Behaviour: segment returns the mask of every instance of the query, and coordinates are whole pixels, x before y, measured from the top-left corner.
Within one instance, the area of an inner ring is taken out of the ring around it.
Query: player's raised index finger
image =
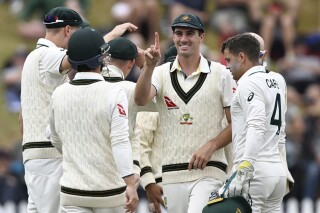
[[[159,42],[159,35],[156,31],[155,34],[155,48],[157,51],[160,47]]]

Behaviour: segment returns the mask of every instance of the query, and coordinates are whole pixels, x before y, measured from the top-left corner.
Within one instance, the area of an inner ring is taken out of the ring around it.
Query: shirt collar
[[[103,68],[103,76],[108,77],[119,77],[123,79],[124,81],[124,75],[122,71],[122,70],[117,67],[113,65],[108,65],[108,66]]]
[[[37,47],[43,46],[52,47],[57,47],[56,44],[49,40],[48,39],[40,38],[37,43]]]
[[[243,75],[238,81],[239,84],[243,79],[249,78],[248,77],[251,75],[255,73],[261,72],[266,73],[266,68],[264,66],[258,65],[260,66],[255,66],[251,68],[243,74]]]
[[[92,72],[77,72],[73,80],[88,79],[95,79],[104,81],[104,79],[102,75],[98,73]]]
[[[204,58],[202,54],[200,54],[200,63],[198,67],[197,72],[192,73],[194,74],[198,74],[202,72],[203,73],[209,73],[210,71],[210,67],[209,67],[207,59]],[[170,72],[172,72],[176,70],[181,71],[181,69],[180,65],[178,61],[178,57],[176,57],[175,61],[174,61],[171,69]]]

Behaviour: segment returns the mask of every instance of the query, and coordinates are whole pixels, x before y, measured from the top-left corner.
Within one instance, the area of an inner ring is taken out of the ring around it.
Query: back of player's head
[[[68,47],[67,56],[68,54],[68,60],[71,64],[72,68],[79,71],[79,67],[84,67],[88,69],[86,70],[94,69],[102,65],[104,57],[108,50],[109,46],[104,40],[102,35],[93,28],[86,28],[84,29],[80,29],[73,33],[69,40]]]
[[[260,50],[260,44],[256,38],[251,35],[247,33],[242,33],[244,34],[239,34],[231,37],[224,41],[222,45],[221,52],[224,53],[224,52],[227,48],[232,55],[237,55],[241,52],[243,52],[248,57],[250,61],[254,62],[258,62]]]
[[[177,55],[177,49],[175,45],[172,46],[168,49],[165,51],[164,56],[164,63],[171,62],[173,62],[175,59]]]
[[[138,51],[136,46],[133,42],[128,39],[123,37],[118,37],[120,38],[116,38],[108,42],[110,48],[108,52],[109,53],[111,58],[123,60],[129,60],[136,59],[138,55]]]

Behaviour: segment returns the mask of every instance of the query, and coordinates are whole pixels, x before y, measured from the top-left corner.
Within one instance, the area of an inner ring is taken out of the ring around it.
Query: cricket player
[[[132,169],[132,154],[128,130],[128,102],[124,91],[119,87],[104,81],[100,73],[102,69],[102,64],[109,48],[100,33],[91,28],[79,29],[72,35],[68,44],[68,59],[72,66],[77,72],[73,80],[60,86],[53,92],[50,113],[50,130],[52,143],[62,155],[63,174],[60,181],[61,187],[61,208],[63,212],[77,212],[96,213],[100,212],[113,213],[134,212],[138,203],[138,196],[136,191]]]
[[[107,51],[110,55],[108,63],[104,67],[101,73],[106,81],[114,84],[123,88],[127,95],[129,104],[128,108],[129,130],[129,136],[132,147],[133,155],[133,171],[135,175],[136,185],[138,188],[139,184],[139,178],[141,170],[140,165],[140,142],[136,140],[133,140],[133,133],[136,122],[136,116],[139,111],[155,111],[157,110],[156,106],[152,100],[145,106],[138,106],[134,101],[134,92],[136,83],[129,81],[125,80],[136,63],[138,66],[142,56],[143,62],[139,65],[141,66],[143,65],[144,59],[143,53],[138,56],[138,49],[134,43],[128,39],[123,37],[112,39],[112,40],[108,42],[110,49]]]
[[[200,45],[205,37],[204,26],[201,20],[195,15],[186,13],[178,16],[172,23],[173,38],[178,54],[173,63],[166,63],[160,66],[156,67],[160,58],[159,37],[155,32],[155,44],[150,46],[145,52],[145,65],[136,85],[135,100],[137,104],[144,105],[154,97],[159,108],[159,112],[163,141],[162,175],[165,204],[169,213],[180,212],[196,213],[201,212],[204,206],[206,205],[212,189],[219,189],[226,178],[226,172],[227,164],[224,150],[219,148],[220,143],[231,142],[230,107],[232,97],[232,77],[229,71],[221,64],[207,60],[200,54]],[[223,129],[222,120],[226,115],[228,122],[227,128]]]
[[[71,67],[66,58],[66,48],[70,37],[75,31],[85,24],[78,13],[70,9],[63,7],[53,8],[45,17],[44,22],[46,29],[46,37],[38,40],[36,49],[30,53],[25,62],[22,73],[21,84],[21,102],[22,110],[21,114],[23,123],[23,159],[25,170],[25,180],[29,195],[27,212],[49,213],[60,212],[59,207],[59,188],[60,190],[59,180],[62,174],[61,159],[60,153],[55,149],[46,135],[46,130],[48,123],[50,98],[53,91],[57,86],[69,81],[67,74]]]
[[[51,9],[44,18],[43,22],[46,28],[46,33],[45,37],[38,40],[36,49],[29,54],[25,62],[22,73],[21,82],[21,104],[22,110],[19,117],[20,127],[23,133],[23,141],[22,145],[23,153],[23,159],[25,170],[25,180],[28,190],[28,212],[52,213],[59,212],[59,188],[60,190],[59,180],[62,174],[61,159],[61,155],[53,146],[47,136],[46,131],[48,124],[50,98],[55,88],[64,83],[69,81],[67,74],[70,70],[71,66],[66,55],[66,49],[70,37],[75,31],[88,24],[83,21],[78,13],[65,7],[59,7]],[[130,31],[136,30],[136,26],[130,23],[126,23],[121,25],[116,26],[111,32],[104,36],[105,42],[120,36],[127,30]]]
[[[288,168],[288,166],[286,158],[286,149],[285,144],[286,140],[285,125],[285,121],[281,130],[282,130],[280,135],[281,135],[279,143],[279,150],[282,163],[286,172],[287,180],[286,194],[290,192],[294,184],[294,180]],[[264,41],[262,37],[255,33],[250,32],[252,33],[248,33],[257,39],[260,45],[259,62],[259,64],[266,67],[267,65],[267,61],[266,63],[265,59],[268,53],[266,49],[265,51],[264,45]],[[272,71],[267,72],[272,76],[279,82],[279,87],[280,85],[281,89],[285,95],[285,101],[286,99],[285,106],[285,113],[287,110],[287,89],[286,82],[283,76],[279,73]]]
[[[227,66],[232,73],[233,77],[237,82],[238,86],[233,98],[231,107],[232,129],[232,137],[234,152],[234,164],[233,173],[226,183],[219,191],[221,197],[231,197],[241,195],[248,199],[250,193],[252,200],[252,209],[254,213],[280,212],[280,207],[283,197],[286,192],[287,181],[285,169],[282,163],[279,151],[279,143],[284,126],[286,101],[283,82],[268,73],[264,66],[259,65],[259,59],[260,45],[257,39],[248,33],[232,36],[224,42],[221,50],[227,62]]]
[[[166,213],[165,206],[163,198],[162,179],[162,165],[161,163],[163,158],[162,147],[162,134],[160,126],[159,116],[159,112],[138,112],[136,120],[136,126],[134,132],[134,140],[139,141],[141,148],[141,171],[140,184],[146,191],[149,202],[149,207],[152,212],[159,212]]]

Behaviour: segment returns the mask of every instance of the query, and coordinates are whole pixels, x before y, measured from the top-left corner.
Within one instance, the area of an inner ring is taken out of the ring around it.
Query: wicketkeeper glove
[[[249,197],[249,188],[250,180],[253,178],[254,174],[254,169],[251,163],[247,161],[242,161],[238,167],[237,168],[237,169],[226,182],[219,190],[219,195],[224,198],[232,197],[242,195],[247,201]]]

